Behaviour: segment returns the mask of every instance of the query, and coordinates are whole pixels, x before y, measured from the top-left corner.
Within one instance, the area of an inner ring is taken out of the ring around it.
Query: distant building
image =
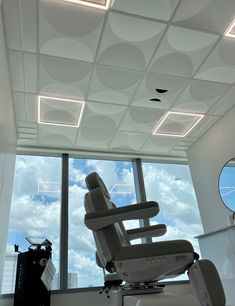
[[[12,293],[15,291],[15,280],[16,276],[17,260],[17,254],[7,254],[5,258],[5,262],[3,274],[3,278],[2,289],[1,293],[3,294]]]

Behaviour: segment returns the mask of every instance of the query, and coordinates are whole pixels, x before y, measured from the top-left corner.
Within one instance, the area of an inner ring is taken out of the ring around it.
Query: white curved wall
[[[191,173],[201,216],[203,228],[205,233],[228,226],[227,216],[232,212],[224,206],[219,195],[218,184],[219,175],[222,168],[227,161],[235,157],[235,106],[218,122],[194,145],[190,149],[187,154]]]

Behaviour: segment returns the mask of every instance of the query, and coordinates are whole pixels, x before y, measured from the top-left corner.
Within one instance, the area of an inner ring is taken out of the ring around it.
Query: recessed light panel
[[[80,123],[85,103],[84,101],[71,100],[67,99],[57,98],[53,97],[39,96],[38,99],[38,123],[44,124],[57,125],[63,126],[78,127]]]
[[[61,0],[61,1],[73,3],[77,4],[81,4],[87,6],[93,7],[106,10],[109,8],[110,2],[112,0]]]
[[[190,113],[174,112],[170,111],[166,113],[166,114],[160,121],[155,128],[153,132],[153,135],[174,136],[172,137],[185,137],[193,128],[203,117],[205,115],[199,114]]]
[[[234,19],[227,29],[224,34],[226,37],[230,37],[235,38],[235,19]]]

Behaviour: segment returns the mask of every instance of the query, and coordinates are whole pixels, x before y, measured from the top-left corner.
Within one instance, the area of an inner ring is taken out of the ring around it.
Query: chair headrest
[[[86,176],[85,180],[87,187],[89,191],[99,187],[101,188],[107,198],[110,199],[111,197],[109,191],[108,191],[106,186],[100,176],[95,172],[93,172]]]

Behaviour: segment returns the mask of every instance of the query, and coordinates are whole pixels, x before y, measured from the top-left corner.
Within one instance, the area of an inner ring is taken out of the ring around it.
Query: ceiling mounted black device
[[[162,94],[167,92],[169,90],[164,89],[156,88],[157,93]]]
[[[149,101],[156,102],[161,102],[161,99],[157,98],[152,98],[150,99],[149,100]]]
[[[155,89],[158,94],[163,94],[167,92],[169,90],[158,88]],[[157,98],[152,98],[150,99],[149,100],[149,101],[154,102],[162,102],[161,99]]]

